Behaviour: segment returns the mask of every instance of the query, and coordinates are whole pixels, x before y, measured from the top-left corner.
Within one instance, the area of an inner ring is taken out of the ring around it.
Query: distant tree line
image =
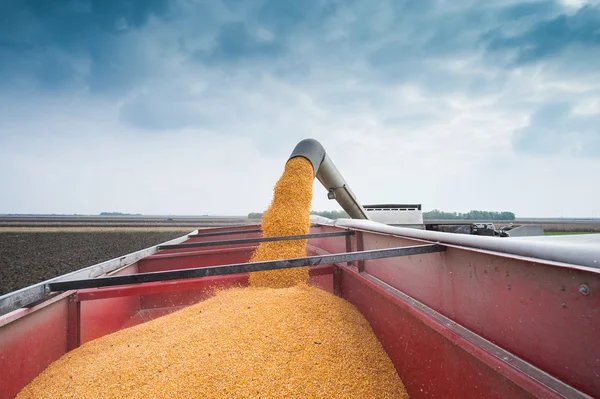
[[[324,217],[331,219],[345,218],[349,218],[349,215],[344,211],[311,211],[311,215],[316,215]]]
[[[516,216],[513,212],[501,212],[487,211],[473,210],[467,213],[445,212],[436,209],[428,212],[423,212],[423,219],[461,220],[515,220]]]
[[[143,215],[138,213],[136,214],[126,213],[116,212],[102,212],[98,215],[103,216],[141,216]]]
[[[473,210],[467,213],[447,212],[436,209],[428,212],[423,212],[423,218],[427,220],[507,220],[515,220],[517,216],[512,212],[501,212],[487,211]],[[350,216],[344,211],[311,211],[311,215],[319,215],[330,219],[347,218]],[[258,220],[262,219],[264,212],[248,213],[248,219],[253,219]]]
[[[311,211],[311,215],[317,215],[331,219],[345,218],[349,217],[347,213],[344,211]],[[248,213],[248,219],[253,219],[258,220],[263,218],[264,212],[256,212],[252,213]]]

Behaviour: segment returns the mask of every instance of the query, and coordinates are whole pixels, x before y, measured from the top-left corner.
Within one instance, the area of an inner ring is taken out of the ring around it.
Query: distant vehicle
[[[424,229],[424,228],[421,204],[380,204],[376,205],[364,205],[363,207],[368,217],[374,221],[395,226],[409,227],[413,228]]]
[[[421,204],[388,204],[384,205],[367,205],[363,206],[367,216],[371,220],[393,226],[404,227],[452,233],[475,235],[505,237],[528,236],[540,236],[545,234],[541,225],[516,226],[512,223],[508,226],[497,229],[493,223],[487,223],[463,221],[451,220],[441,223],[424,222],[422,214],[422,208]]]

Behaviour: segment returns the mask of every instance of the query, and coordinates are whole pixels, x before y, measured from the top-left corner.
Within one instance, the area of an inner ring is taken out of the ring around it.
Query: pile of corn
[[[307,285],[308,272],[305,268],[286,271],[272,271],[251,276],[253,287],[220,291],[212,298],[169,315],[92,341],[68,353],[51,365],[18,395],[17,399],[96,399],[239,398],[409,398],[393,365],[365,319],[351,304],[326,292]],[[299,234],[309,232],[309,209],[313,174],[311,165],[302,158],[294,158],[288,165],[276,188],[273,203],[264,218],[265,235]],[[293,241],[260,246],[252,259],[260,260],[305,256],[306,241]]]
[[[347,302],[316,288],[302,285],[284,289],[258,288],[234,289],[220,292],[215,297],[167,316],[92,341],[67,354],[53,364],[19,394],[18,399],[72,398],[83,399],[98,399],[235,398],[405,398],[403,387],[392,364],[366,321],[356,309]]]

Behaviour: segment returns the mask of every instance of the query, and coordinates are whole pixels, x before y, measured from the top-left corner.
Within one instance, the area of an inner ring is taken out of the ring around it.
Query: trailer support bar
[[[262,228],[254,228],[252,229],[239,230],[227,231],[220,231],[209,233],[198,233],[188,235],[189,238],[199,238],[206,237],[223,236],[234,235],[250,233],[262,233]],[[315,224],[311,224],[311,227],[319,227]],[[201,231],[203,230],[198,230]]]
[[[212,241],[165,245],[158,246],[158,250],[177,249],[189,248],[206,247],[224,245],[230,245],[254,243],[269,242],[293,240],[297,240],[315,238],[319,238],[354,235],[354,233],[350,231],[341,231],[343,232],[316,233],[303,235],[283,236],[252,238],[230,240]]]
[[[54,292],[87,288],[92,288],[143,283],[215,276],[271,270],[349,262],[356,261],[425,254],[445,251],[447,247],[437,244],[422,245],[402,247],[335,254],[271,261],[246,263],[178,270],[105,277],[49,283],[47,285],[48,290]]]
[[[241,234],[254,233],[261,233],[262,229],[258,228],[256,229],[237,230],[233,231],[224,231],[209,233],[205,233],[189,234],[188,237],[191,238],[212,237],[217,236],[224,236]]]

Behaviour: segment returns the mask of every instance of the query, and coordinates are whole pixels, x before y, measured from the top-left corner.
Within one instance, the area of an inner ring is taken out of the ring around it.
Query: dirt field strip
[[[0,233],[82,233],[105,232],[173,232],[190,233],[197,228],[185,227],[163,227],[159,226],[145,227],[46,227],[42,226],[36,227],[4,227],[0,226]],[[208,227],[198,228],[199,230],[208,229]]]
[[[63,229],[39,232],[20,232],[13,229],[8,232],[0,232],[0,295],[70,272],[162,243],[187,234],[192,231],[187,228],[183,231],[166,231],[162,230],[154,231],[129,231],[121,229],[105,231],[85,231],[70,232]]]

